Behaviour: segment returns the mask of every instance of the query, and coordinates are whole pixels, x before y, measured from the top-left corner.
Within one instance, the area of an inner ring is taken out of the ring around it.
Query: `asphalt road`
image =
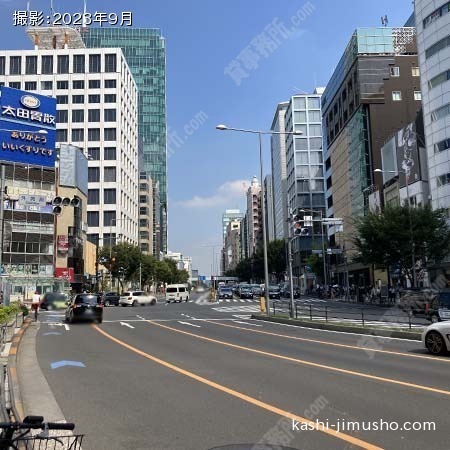
[[[433,357],[427,354],[420,342],[330,332],[255,321],[247,317],[258,309],[258,302],[235,301],[210,304],[195,296],[189,303],[130,308],[113,307],[105,309],[103,325],[75,324],[64,328],[60,314],[41,313],[37,342],[37,354],[39,365],[66,419],[76,422],[78,431],[87,435],[82,449],[136,449],[205,450],[229,444],[250,443],[281,445],[297,449],[318,450],[367,448],[449,450],[450,357]],[[435,422],[435,431],[407,431],[401,429],[406,422]],[[321,430],[300,431],[303,421],[322,421]],[[85,367],[64,366],[52,369],[52,364],[59,361],[81,362]],[[382,431],[372,429],[381,421]]]

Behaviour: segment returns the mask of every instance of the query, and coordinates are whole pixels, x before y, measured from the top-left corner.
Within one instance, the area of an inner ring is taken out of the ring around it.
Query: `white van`
[[[172,285],[168,285],[166,289],[166,302],[169,303],[172,301],[175,302],[182,302],[183,300],[187,302],[189,299],[189,290],[187,286],[188,285],[180,284],[174,284]]]

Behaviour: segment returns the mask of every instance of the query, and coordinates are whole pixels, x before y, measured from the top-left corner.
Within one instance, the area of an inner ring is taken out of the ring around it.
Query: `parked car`
[[[426,314],[428,319],[433,323],[443,321],[450,321],[450,289],[442,289],[437,295],[436,300],[430,303]]]
[[[135,307],[139,305],[155,305],[157,301],[156,297],[147,293],[143,291],[129,291],[123,292],[118,303],[122,306],[131,306]]]
[[[435,323],[431,325],[425,329],[422,335],[422,341],[424,345],[431,354],[438,355],[448,353],[450,350],[450,321],[442,321],[444,322]]]
[[[119,306],[120,297],[119,293],[115,292],[107,292],[103,294],[103,298],[102,298],[104,306]]]
[[[172,301],[175,302],[182,302],[183,300],[187,302],[189,299],[189,290],[187,286],[183,284],[175,284],[171,285],[168,285],[166,289],[166,302],[169,303]]]
[[[46,292],[43,296],[40,303],[40,307],[41,309],[50,311],[56,309],[62,309],[66,308],[69,299],[67,294],[59,292]]]
[[[218,292],[218,298],[221,299],[232,299],[233,297],[233,292],[231,287],[224,286],[220,286]]]
[[[103,316],[103,311],[102,296],[98,294],[89,294],[86,293],[82,294],[76,294],[69,303],[66,309],[65,316],[67,322],[72,323],[76,321],[86,320],[95,321],[102,324]]]

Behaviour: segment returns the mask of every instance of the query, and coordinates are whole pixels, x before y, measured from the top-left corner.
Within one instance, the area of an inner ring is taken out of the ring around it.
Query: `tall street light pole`
[[[377,173],[390,173],[395,174],[402,173],[405,175],[407,200],[409,221],[410,245],[411,245],[412,271],[413,279],[412,281],[413,287],[417,287],[417,276],[416,272],[415,251],[415,245],[413,235],[412,219],[409,192],[409,173],[401,170],[393,171],[379,169],[375,169],[374,172]]]
[[[262,139],[262,135],[300,135],[304,132],[286,132],[268,131],[250,130],[246,129],[232,128],[222,124],[216,126],[216,129],[222,131],[232,131],[255,134],[259,135],[259,149],[260,165],[261,199],[262,226],[263,240],[264,269],[265,289],[265,303],[266,315],[270,316],[269,289],[268,257],[267,252],[267,234],[266,236],[267,229],[265,209],[265,193],[263,175],[263,158]]]

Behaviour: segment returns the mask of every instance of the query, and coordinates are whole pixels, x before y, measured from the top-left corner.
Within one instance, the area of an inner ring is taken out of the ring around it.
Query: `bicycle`
[[[31,307],[33,311],[34,309],[34,318],[36,322],[38,319],[38,315],[39,305],[37,304],[32,304]]]
[[[23,422],[6,422],[0,423],[0,450],[7,450],[11,449],[15,450],[24,449],[31,450],[35,449],[50,450],[81,450],[81,446],[83,435],[70,434],[60,435],[56,434],[52,435],[51,430],[69,431],[73,431],[76,426],[72,423],[64,423],[44,422],[43,416],[26,416]],[[41,430],[37,434],[33,434],[33,430]]]

